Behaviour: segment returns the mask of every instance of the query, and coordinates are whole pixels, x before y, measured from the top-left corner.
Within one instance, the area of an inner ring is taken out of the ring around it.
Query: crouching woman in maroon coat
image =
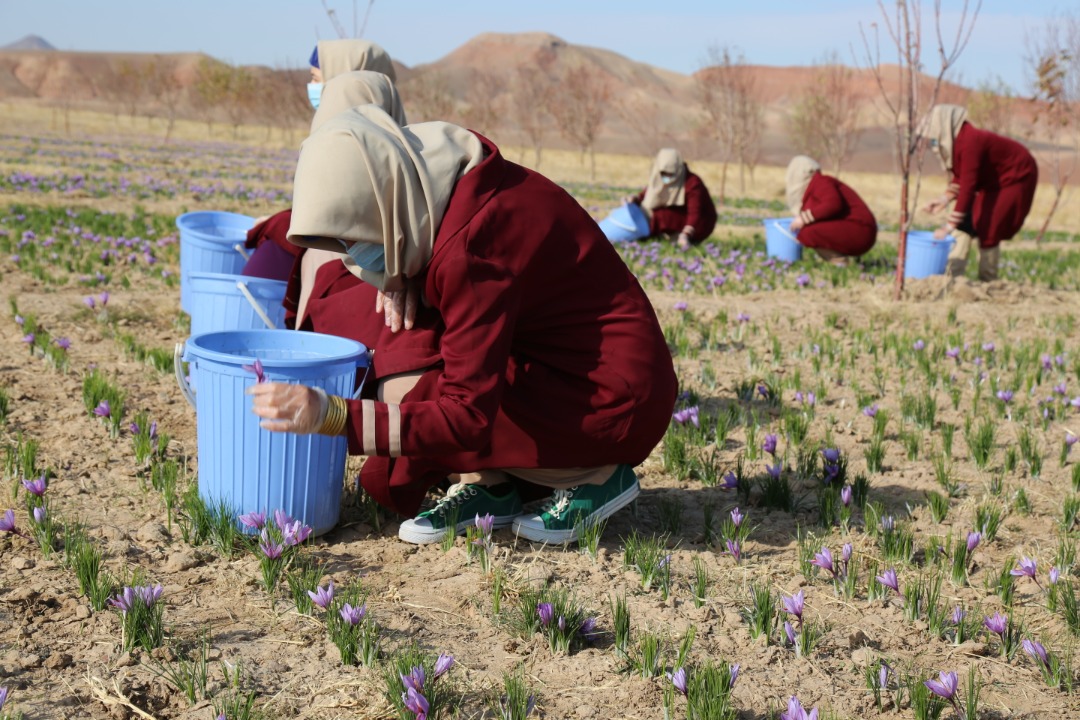
[[[953,105],[938,105],[931,110],[921,134],[938,156],[944,169],[952,176],[945,194],[929,203],[923,210],[932,213],[943,211],[951,203],[955,203],[946,223],[934,233],[941,240],[951,233],[956,241],[948,259],[947,274],[955,277],[965,273],[972,240],[977,238],[980,251],[978,279],[986,281],[997,279],[1001,241],[1013,238],[1020,230],[1031,208],[1038,179],[1037,164],[1030,152],[1016,141],[975,127],[968,122],[966,109]]]
[[[626,202],[639,204],[649,221],[650,236],[670,235],[676,236],[679,247],[685,250],[691,245],[698,245],[713,232],[717,219],[717,211],[707,188],[700,177],[690,172],[677,150],[668,147],[659,151],[651,171],[648,186],[638,195],[625,198]]]
[[[290,241],[348,254],[350,267],[365,281],[390,292],[412,286],[443,319],[439,362],[420,374],[400,403],[330,397],[303,385],[265,384],[254,389],[254,410],[268,430],[347,435],[351,453],[369,455],[360,477],[363,487],[385,507],[413,516],[428,489],[448,477],[457,483],[435,507],[401,524],[400,537],[411,542],[437,542],[449,532],[460,532],[486,513],[530,540],[555,543],[576,539],[578,523],[606,518],[634,499],[640,490],[631,466],[642,462],[666,432],[678,388],[669,351],[648,298],[591,217],[570,195],[540,175],[506,160],[490,141],[452,124],[435,122],[399,128],[384,112],[367,105],[332,118],[303,143],[296,175]],[[524,481],[554,489],[552,498],[538,514],[522,514],[519,490]]]
[[[876,219],[860,196],[851,188],[837,179],[823,174],[819,164],[809,157],[800,155],[793,158],[789,164],[786,175],[786,198],[791,211],[795,216],[791,224],[791,231],[797,234],[797,241],[802,245],[813,249],[825,260],[842,264],[847,257],[858,257],[869,251],[876,243],[877,229]]]

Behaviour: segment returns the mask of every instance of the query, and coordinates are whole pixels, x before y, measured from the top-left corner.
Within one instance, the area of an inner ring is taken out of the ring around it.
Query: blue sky
[[[393,56],[409,66],[436,60],[481,32],[548,31],[572,43],[606,48],[640,61],[682,73],[697,70],[710,44],[737,46],[751,63],[774,65],[806,65],[834,50],[851,63],[853,47],[861,55],[860,27],[882,20],[875,0],[688,0],[668,2],[588,0],[375,0],[365,36],[382,44]],[[38,34],[63,50],[154,52],[201,51],[230,62],[299,67],[304,64],[315,40],[337,37],[318,0],[0,0],[0,46],[28,34]],[[962,81],[970,86],[998,75],[1016,89],[1026,89],[1025,34],[1038,31],[1053,14],[1076,4],[1051,0],[985,0],[973,37],[958,67]],[[353,0],[326,0],[351,30]],[[947,16],[962,8],[962,0],[942,0]],[[934,1],[923,0],[927,17]],[[361,14],[368,0],[355,0]]]

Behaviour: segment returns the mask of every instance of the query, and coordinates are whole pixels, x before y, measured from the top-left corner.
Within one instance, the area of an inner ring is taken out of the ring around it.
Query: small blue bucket
[[[180,237],[181,308],[191,315],[192,306],[188,275],[194,272],[209,272],[229,274],[240,274],[248,258],[244,246],[248,230],[254,226],[254,218],[236,213],[216,211],[188,212],[177,217],[176,222]]]
[[[219,273],[193,272],[188,276],[191,306],[191,335],[218,331],[264,329],[284,329],[285,310],[282,303],[288,284],[283,281]]]
[[[252,399],[243,392],[257,381],[253,373],[241,367],[259,359],[269,380],[323,388],[330,395],[353,397],[357,367],[367,367],[369,355],[364,345],[349,339],[316,333],[275,330],[251,330],[207,333],[193,336],[175,349],[178,359],[189,363],[190,385],[184,377],[180,362],[175,362],[178,383],[197,414],[198,485],[201,498],[213,509],[223,502],[239,513],[280,510],[312,527],[315,535],[329,531],[338,522],[347,448],[347,438],[270,432],[259,427],[260,419],[252,413]]]
[[[790,229],[793,218],[780,218],[776,219],[764,219],[766,246],[767,256],[791,262],[801,260],[803,247],[795,238]]]
[[[935,275],[941,275],[946,272],[948,257],[955,243],[955,239],[951,235],[942,240],[935,240],[931,231],[908,231],[905,258],[904,277],[908,279],[920,279]]]
[[[608,240],[612,242],[630,242],[649,236],[649,222],[643,210],[635,202],[622,205],[615,209],[604,219],[599,224]]]

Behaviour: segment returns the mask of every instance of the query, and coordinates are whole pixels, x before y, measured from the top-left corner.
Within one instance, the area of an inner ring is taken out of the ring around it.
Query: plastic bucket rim
[[[247,284],[261,286],[265,285],[284,286],[287,288],[288,283],[287,281],[230,273],[222,273],[206,271],[192,271],[187,274],[189,279],[193,281],[197,280],[219,282],[231,282],[235,288],[235,282],[243,282]]]
[[[254,223],[256,218],[245,214],[228,211],[206,210],[199,210],[183,213],[177,216],[175,220],[176,227],[179,229],[191,229],[192,222],[197,218],[204,216],[208,217],[227,218],[231,220]]]
[[[208,348],[199,343],[210,336],[228,334],[265,335],[273,332],[276,337],[283,337],[284,332],[297,336],[297,331],[278,329],[248,329],[246,330],[216,330],[190,336],[184,343],[184,361],[190,362],[189,357],[229,365],[239,366],[253,362],[258,356],[254,355],[237,355]],[[305,337],[340,343],[344,346],[352,345],[354,349],[338,354],[330,354],[319,358],[274,359],[267,362],[268,368],[294,368],[311,367],[352,361],[358,367],[366,367],[369,356],[369,349],[363,344],[357,341],[337,336],[319,333],[304,332]]]

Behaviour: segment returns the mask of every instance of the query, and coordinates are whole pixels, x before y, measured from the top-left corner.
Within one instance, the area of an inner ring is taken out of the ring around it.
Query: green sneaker
[[[568,489],[556,490],[549,505],[538,515],[522,515],[513,521],[514,533],[532,541],[548,543],[563,543],[576,541],[578,522],[595,523],[606,519],[633,501],[640,494],[640,485],[630,465],[620,465],[609,479],[602,485],[579,485]]]
[[[475,524],[476,517],[491,514],[495,518],[493,527],[497,529],[509,526],[522,511],[521,499],[516,489],[498,497],[492,495],[484,487],[473,484],[451,486],[450,491],[431,509],[418,514],[416,518],[404,521],[399,528],[399,538],[412,544],[427,544],[440,542],[446,537],[449,524],[456,518],[455,534],[463,534],[466,528]]]

